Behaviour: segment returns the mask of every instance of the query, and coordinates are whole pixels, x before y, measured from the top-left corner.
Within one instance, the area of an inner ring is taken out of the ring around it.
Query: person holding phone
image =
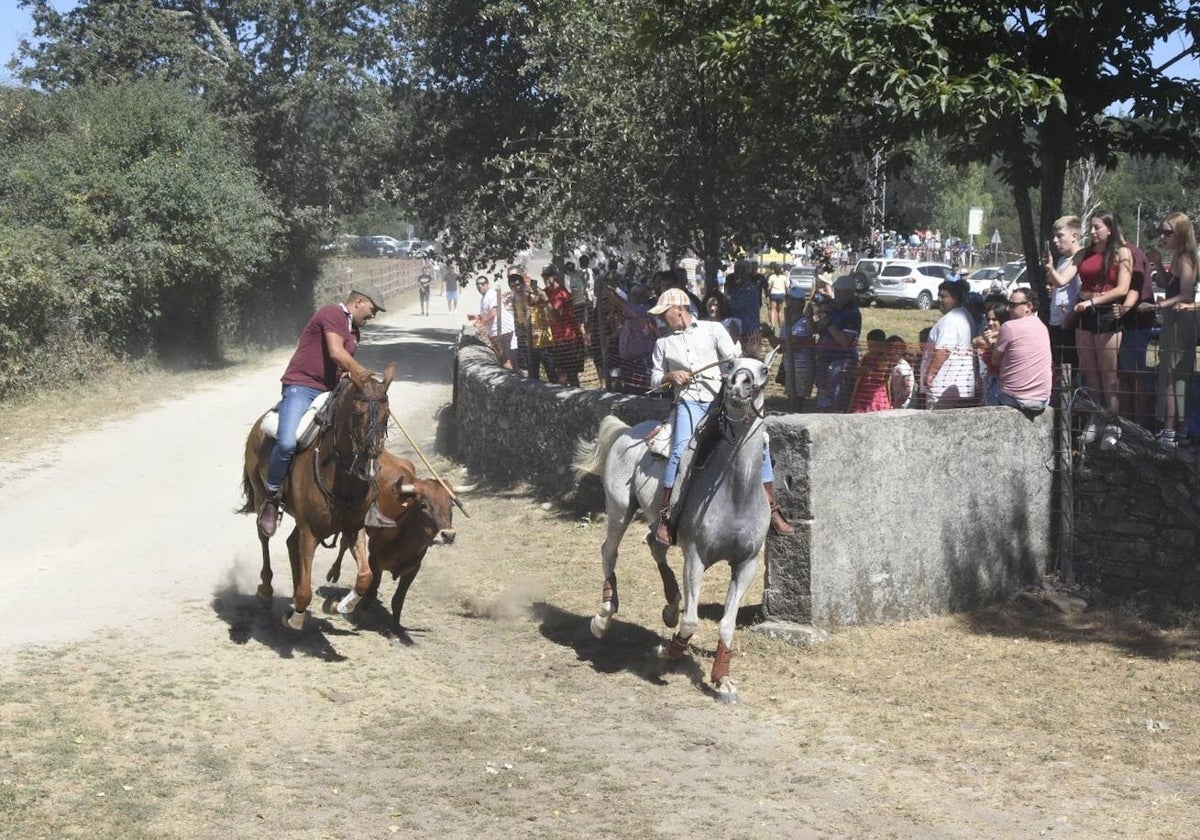
[[[1048,323],[1051,343],[1052,361],[1055,368],[1064,363],[1077,368],[1079,363],[1074,336],[1074,316],[1073,311],[1078,300],[1080,281],[1077,276],[1061,286],[1055,286],[1047,271],[1047,289],[1050,300]],[[1045,259],[1047,266],[1053,261],[1058,272],[1062,275],[1082,248],[1082,220],[1076,215],[1066,215],[1054,221],[1051,241],[1046,243]],[[1053,259],[1055,250],[1058,254],[1057,260]]]
[[[1164,246],[1172,251],[1171,271],[1166,283],[1166,297],[1157,303],[1143,302],[1138,307],[1159,311],[1162,317],[1162,327],[1159,345],[1158,380],[1156,414],[1162,425],[1157,437],[1160,444],[1169,448],[1177,446],[1177,428],[1181,418],[1186,418],[1185,398],[1188,384],[1195,372],[1197,334],[1195,292],[1197,276],[1197,243],[1193,225],[1187,215],[1177,212],[1167,217],[1160,226],[1160,233]]]

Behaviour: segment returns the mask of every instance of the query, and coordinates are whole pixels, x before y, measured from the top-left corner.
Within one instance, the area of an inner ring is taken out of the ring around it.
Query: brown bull
[[[338,556],[326,579],[332,583],[339,578],[342,559],[348,548],[360,564],[364,553],[368,556],[371,581],[364,596],[365,600],[377,598],[383,571],[389,571],[398,582],[391,601],[392,617],[391,629],[398,637],[404,633],[400,618],[407,592],[420,568],[425,555],[430,545],[451,544],[455,538],[452,520],[453,502],[447,490],[436,480],[418,478],[412,462],[385,451],[380,456],[379,463],[377,508],[382,516],[396,523],[394,527],[365,526],[352,545],[343,535]]]

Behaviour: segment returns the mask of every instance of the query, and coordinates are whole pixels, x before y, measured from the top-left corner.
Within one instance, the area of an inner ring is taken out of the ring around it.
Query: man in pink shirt
[[[1009,304],[1012,317],[1001,326],[992,350],[993,360],[1000,372],[1001,393],[999,403],[1028,411],[1040,411],[1046,408],[1050,399],[1052,387],[1052,356],[1048,329],[1037,316],[1036,302],[1031,289],[1019,288],[1011,293]]]

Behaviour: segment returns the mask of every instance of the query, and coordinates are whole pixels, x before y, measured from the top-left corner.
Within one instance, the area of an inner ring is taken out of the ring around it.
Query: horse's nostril
[[[441,536],[445,544],[451,544],[455,541],[456,533],[454,530],[445,529],[441,531]]]

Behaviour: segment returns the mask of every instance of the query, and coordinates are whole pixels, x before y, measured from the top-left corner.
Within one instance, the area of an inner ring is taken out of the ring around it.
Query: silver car
[[[914,260],[894,260],[882,267],[874,285],[874,298],[877,304],[914,306],[924,311],[932,308],[937,300],[937,287],[949,278],[952,268],[944,263],[933,263]]]
[[[788,294],[792,297],[807,297],[811,295],[815,279],[818,274],[818,268],[814,266],[793,266],[789,272],[788,279]]]

